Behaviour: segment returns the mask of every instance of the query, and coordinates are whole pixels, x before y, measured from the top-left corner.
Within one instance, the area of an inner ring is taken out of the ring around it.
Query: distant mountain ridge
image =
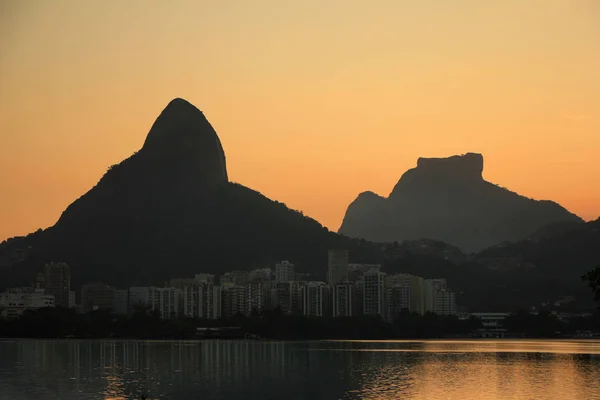
[[[467,252],[475,252],[504,241],[516,241],[527,237],[545,226],[555,223],[584,223],[581,219],[553,201],[538,201],[522,196],[484,180],[482,175],[484,163],[482,154],[469,153],[445,158],[418,158],[417,167],[404,173],[388,197],[384,198],[372,192],[363,192],[349,206],[338,233],[378,242],[410,240],[425,238],[439,240],[458,247]]]

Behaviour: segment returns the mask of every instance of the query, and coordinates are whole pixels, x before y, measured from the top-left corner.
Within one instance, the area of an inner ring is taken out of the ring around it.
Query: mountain
[[[124,161],[111,167],[95,186],[68,207],[54,226],[26,237],[9,240],[0,249],[19,248],[7,257],[0,280],[7,285],[31,281],[47,261],[65,261],[71,265],[74,285],[96,280],[120,286],[139,284],[160,284],[171,277],[189,277],[198,272],[220,272],[264,266],[283,259],[293,261],[302,269],[317,275],[325,273],[328,249],[339,247],[349,249],[358,262],[363,257],[371,259],[374,250],[360,241],[340,236],[328,230],[315,221],[255,191],[228,180],[225,155],[219,137],[202,112],[182,98],[171,101],[158,117],[149,132],[142,148]]]
[[[484,162],[482,154],[468,153],[464,155],[445,158],[419,158],[416,167],[403,174],[387,199],[372,192],[361,193],[348,207],[339,232],[345,235],[380,242],[426,238],[443,241],[458,247],[467,252],[475,252],[504,241],[515,241],[525,238],[547,225],[555,223],[584,223],[581,219],[554,202],[530,199],[484,180],[482,175]]]

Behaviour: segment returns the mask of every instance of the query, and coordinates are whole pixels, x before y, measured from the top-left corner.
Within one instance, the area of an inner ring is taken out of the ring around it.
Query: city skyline
[[[381,272],[380,264],[348,264],[348,251],[329,250],[327,272],[328,284],[307,274],[295,271],[295,265],[286,260],[274,264],[274,268],[267,267],[250,270],[238,270],[225,272],[219,275],[200,272],[191,277],[172,277],[162,285],[133,285],[119,288],[100,282],[84,282],[76,291],[71,286],[71,266],[63,262],[45,264],[43,274],[39,273],[31,286],[9,288],[0,294],[0,318],[15,319],[27,312],[47,307],[59,307],[75,309],[80,313],[88,313],[98,310],[109,311],[117,315],[131,315],[142,310],[156,312],[162,320],[189,318],[214,319],[233,318],[239,315],[250,317],[277,309],[283,315],[291,316],[300,314],[309,317],[343,317],[374,316],[391,323],[404,311],[418,314],[433,313],[446,316],[458,314],[454,292],[449,291],[445,278],[430,279],[399,272],[388,274]]]
[[[35,5],[6,1],[2,6],[3,58],[0,64],[0,179],[3,183],[0,240],[26,234],[53,224],[67,205],[95,184],[107,168],[140,148],[153,116],[173,97],[185,97],[204,111],[219,133],[225,148],[231,178],[308,215],[336,231],[348,205],[360,191],[371,190],[386,196],[403,172],[413,167],[418,157],[442,157],[474,151],[486,157],[485,178],[531,198],[555,200],[587,221],[599,217],[600,192],[591,185],[600,178],[595,156],[599,148],[600,80],[594,72],[600,68],[600,57],[595,50],[599,33],[594,17],[600,12],[597,3],[585,1],[570,3],[554,1],[523,3],[477,4],[463,0],[452,6],[427,7],[427,2],[387,2],[367,10],[358,0],[341,4],[308,2],[286,8],[268,0],[252,7],[237,5],[253,17],[240,19],[236,11],[225,6],[182,2],[170,9],[156,3],[144,6],[144,15],[138,14],[136,3],[102,2],[89,7],[60,1]],[[411,23],[421,17],[438,28]],[[58,21],[64,29],[48,30]]]

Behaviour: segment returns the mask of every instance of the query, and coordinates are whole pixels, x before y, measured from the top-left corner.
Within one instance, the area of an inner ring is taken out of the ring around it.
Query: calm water
[[[364,399],[469,399],[544,399],[600,399],[600,341],[489,341],[283,342],[207,341],[88,341],[0,340],[0,399],[136,399],[143,391],[153,399],[225,399],[229,400]]]

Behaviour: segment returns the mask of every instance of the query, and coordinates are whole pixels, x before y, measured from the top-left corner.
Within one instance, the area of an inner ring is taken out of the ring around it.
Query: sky
[[[387,196],[403,173],[416,165],[417,157],[441,157],[470,152],[483,153],[485,161],[484,178],[528,197],[554,200],[588,221],[600,215],[600,4],[597,0],[450,0],[251,0],[207,1],[103,0],[0,0],[0,240],[53,225],[68,205],[96,184],[107,168],[140,149],[154,120],[171,99],[182,96],[202,110],[219,134],[227,159],[229,178],[299,210],[337,231],[346,209],[359,193],[368,190]]]

